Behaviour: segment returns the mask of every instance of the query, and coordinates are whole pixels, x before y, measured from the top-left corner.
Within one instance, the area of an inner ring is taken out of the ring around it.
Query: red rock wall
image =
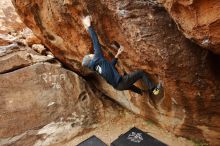
[[[159,0],[163,2],[164,6],[165,6],[172,17],[178,25],[179,26],[179,30],[181,30],[187,38],[191,39],[198,43],[199,45],[208,49],[218,54],[220,54],[220,1],[218,0]]]
[[[164,128],[178,135],[207,141],[214,145],[220,144],[219,137],[220,129],[219,125],[220,117],[220,84],[219,69],[220,57],[209,52],[194,44],[183,36],[178,30],[175,24],[164,9],[154,6],[143,0],[139,1],[120,0],[78,0],[74,1],[68,0],[61,1],[57,0],[13,0],[14,4],[24,23],[36,34],[61,62],[74,71],[82,75],[86,75],[86,70],[81,67],[80,63],[84,55],[92,51],[92,44],[90,39],[81,22],[81,16],[89,13],[93,16],[94,26],[104,47],[103,51],[109,59],[108,50],[115,54],[117,51],[109,47],[110,42],[115,40],[125,47],[125,51],[121,57],[118,68],[121,72],[123,68],[128,72],[138,69],[142,69],[148,72],[155,81],[162,80],[164,85],[164,96],[161,98],[153,97],[155,105],[147,95],[141,96],[128,92],[117,92],[102,82],[96,82],[96,86],[102,91],[129,109],[145,117],[153,120]],[[140,82],[137,86],[144,87]]]

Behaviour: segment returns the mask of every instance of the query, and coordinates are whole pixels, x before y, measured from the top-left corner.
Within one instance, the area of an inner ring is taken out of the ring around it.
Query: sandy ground
[[[170,133],[156,126],[156,125],[149,121],[145,121],[145,120],[125,110],[116,110],[121,112],[115,114],[115,109],[109,109],[105,114],[105,120],[101,125],[97,125],[97,129],[87,132],[89,133],[84,134],[81,136],[76,137],[70,141],[62,144],[65,146],[74,146],[85,140],[93,135],[95,135],[108,145],[116,139],[122,134],[127,132],[127,131],[133,127],[136,127],[146,132],[150,135],[156,138],[170,146],[194,146],[194,143],[191,141],[181,137],[177,137]]]

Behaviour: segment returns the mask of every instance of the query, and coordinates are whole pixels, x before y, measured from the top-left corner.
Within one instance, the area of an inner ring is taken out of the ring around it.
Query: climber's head
[[[92,59],[94,58],[94,54],[90,54],[85,56],[84,57],[82,61],[82,66],[87,67],[89,67],[90,69]]]

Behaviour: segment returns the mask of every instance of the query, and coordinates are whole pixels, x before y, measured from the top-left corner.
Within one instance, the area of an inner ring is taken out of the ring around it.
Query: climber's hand
[[[121,45],[115,57],[115,58],[119,58],[117,57],[124,51],[124,47],[122,46]]]
[[[91,24],[92,17],[88,15],[88,16],[82,18],[82,22],[85,28],[88,29],[89,26],[90,28]]]
[[[121,45],[118,51],[118,54],[120,54],[124,51],[124,47],[122,46]]]

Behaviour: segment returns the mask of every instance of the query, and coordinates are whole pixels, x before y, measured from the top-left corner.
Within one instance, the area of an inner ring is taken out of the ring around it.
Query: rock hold
[[[41,44],[33,44],[32,47],[32,49],[39,53],[39,54],[44,55],[46,54],[46,48]]]

